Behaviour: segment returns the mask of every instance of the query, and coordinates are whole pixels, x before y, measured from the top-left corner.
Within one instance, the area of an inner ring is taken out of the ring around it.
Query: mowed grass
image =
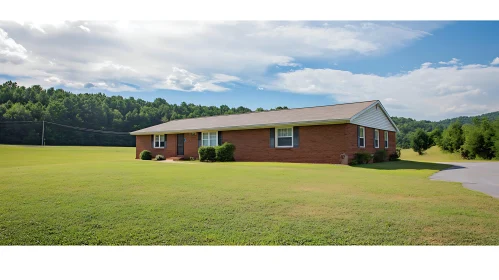
[[[442,152],[438,146],[434,146],[429,149],[422,155],[420,155],[416,152],[411,149],[405,149],[401,150],[401,159],[406,160],[418,161],[425,162],[485,162],[491,160],[483,160],[479,159],[475,160],[468,160],[464,159],[457,153],[452,153]]]
[[[0,145],[0,244],[43,245],[63,244],[148,245],[188,245],[210,244],[214,245],[293,244],[327,245],[364,244],[499,244],[499,200],[464,188],[458,183],[431,181],[427,176],[448,166],[439,164],[407,161],[392,162],[355,167],[334,165],[273,163],[205,163],[193,162],[171,163],[134,160],[135,148],[75,147],[33,147]]]

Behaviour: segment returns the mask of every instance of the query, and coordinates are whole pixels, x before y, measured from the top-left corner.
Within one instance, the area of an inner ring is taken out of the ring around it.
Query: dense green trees
[[[449,126],[449,127],[444,130],[442,134],[442,138],[439,145],[443,151],[452,152],[458,152],[461,147],[464,143],[464,134],[461,123],[458,121],[456,121]]]
[[[414,133],[411,138],[411,148],[420,155],[422,155],[424,151],[425,151],[430,148],[433,144],[433,140],[423,129],[419,128],[414,132]]]
[[[420,128],[429,133],[437,129],[442,131],[446,128],[450,126],[453,122],[457,121],[462,124],[472,124],[474,117],[461,116],[456,118],[443,120],[439,121],[424,121],[426,120],[417,121],[411,118],[397,117],[392,117],[392,119],[400,130],[400,133],[397,134],[397,147],[403,148],[405,149],[410,148],[411,138],[416,129]],[[477,116],[481,118],[485,118],[491,121],[499,118],[499,112],[494,112]],[[430,135],[433,139],[438,141],[439,138],[438,135]],[[435,144],[439,144],[436,141]]]
[[[496,119],[493,123],[486,118],[474,118],[471,124],[461,125],[460,121],[456,121],[443,131],[441,140],[438,145],[443,151],[452,152],[458,152],[464,159],[473,159],[477,158],[486,159],[499,158],[499,119]]]
[[[183,102],[179,105],[169,103],[161,98],[156,98],[153,102],[132,98],[124,98],[120,96],[107,96],[103,94],[75,94],[59,89],[50,88],[46,90],[38,86],[27,87],[19,86],[14,82],[9,81],[0,86],[0,143],[21,144],[41,144],[42,123],[4,123],[16,121],[47,121],[72,126],[100,130],[124,132],[129,132],[170,120],[199,117],[252,112],[249,108],[243,107],[231,108],[225,105],[219,106],[205,106],[190,104]],[[79,131],[46,123],[45,132],[47,145],[102,145],[135,146],[135,137],[124,134],[108,134],[84,131]],[[275,109],[287,109],[287,107],[278,107]]]

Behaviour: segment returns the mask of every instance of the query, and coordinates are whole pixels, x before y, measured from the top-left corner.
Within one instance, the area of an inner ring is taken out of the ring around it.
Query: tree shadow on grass
[[[399,161],[394,161],[378,163],[367,164],[359,165],[353,167],[372,169],[385,170],[404,170],[402,169],[411,170],[433,170],[440,171],[446,169],[451,168],[455,169],[464,168],[464,167],[447,164],[434,163],[428,162],[423,162],[403,160],[397,160]]]

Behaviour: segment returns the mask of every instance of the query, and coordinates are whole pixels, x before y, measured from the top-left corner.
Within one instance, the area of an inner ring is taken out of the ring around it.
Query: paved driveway
[[[433,180],[439,180],[463,183],[463,186],[467,188],[485,193],[497,198],[499,198],[499,162],[474,162],[470,163],[444,163],[447,164],[452,164],[453,167],[436,173],[429,178]]]

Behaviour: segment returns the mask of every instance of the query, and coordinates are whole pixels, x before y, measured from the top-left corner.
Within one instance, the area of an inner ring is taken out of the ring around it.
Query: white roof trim
[[[391,118],[382,104],[378,99],[377,101],[367,107],[353,116],[350,120],[350,122],[352,122],[362,114],[370,109],[375,106],[379,104],[383,112],[393,126],[396,130],[396,132],[400,132],[398,128],[394,122]]]

